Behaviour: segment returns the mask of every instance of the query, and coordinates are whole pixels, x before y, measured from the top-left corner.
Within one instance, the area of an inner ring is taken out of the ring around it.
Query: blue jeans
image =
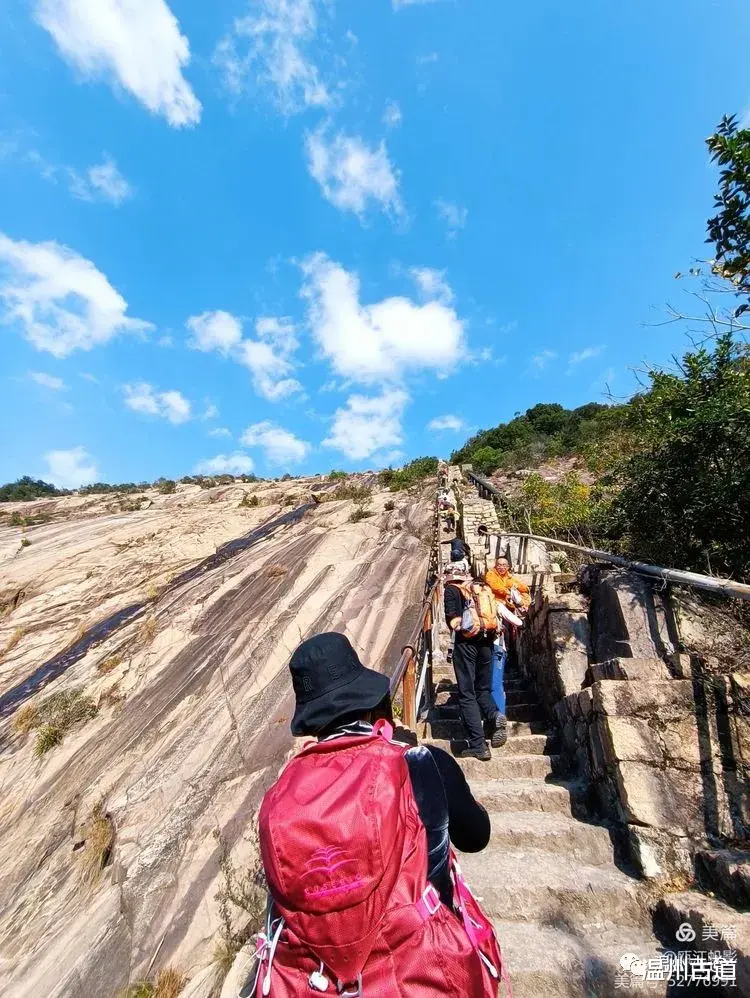
[[[492,662],[492,695],[497,705],[498,711],[504,715],[506,712],[506,700],[504,688],[504,672],[507,656],[507,650],[499,651],[497,647],[493,643]]]

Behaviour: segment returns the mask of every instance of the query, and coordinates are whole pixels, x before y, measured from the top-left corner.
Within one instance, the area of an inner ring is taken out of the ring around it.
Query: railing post
[[[403,713],[404,725],[411,730],[416,730],[416,668],[414,650],[410,649],[409,656],[403,681]]]

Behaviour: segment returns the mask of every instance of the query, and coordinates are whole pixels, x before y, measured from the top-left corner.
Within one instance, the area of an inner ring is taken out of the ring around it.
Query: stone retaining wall
[[[560,731],[567,763],[588,786],[593,809],[616,825],[628,843],[633,860],[645,876],[656,877],[691,871],[693,856],[702,847],[750,842],[750,721],[747,716],[747,692],[740,677],[704,675],[698,660],[677,652],[678,641],[668,595],[641,578],[622,571],[597,569],[588,581],[586,592],[552,596],[538,591],[517,645],[519,662]]]
[[[730,676],[705,682],[697,680],[602,680],[557,702],[555,711],[568,757],[574,761],[579,775],[587,781],[601,813],[615,820],[626,833],[632,858],[646,877],[664,876],[679,871],[692,872],[692,855],[701,847],[745,840],[750,833],[750,804],[747,761],[750,757],[750,726],[738,709]]]

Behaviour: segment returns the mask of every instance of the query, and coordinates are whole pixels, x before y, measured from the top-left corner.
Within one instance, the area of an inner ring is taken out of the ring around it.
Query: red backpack
[[[437,890],[427,880],[427,839],[414,797],[403,744],[390,742],[391,727],[378,721],[371,736],[344,736],[312,744],[295,757],[265,796],[259,813],[261,850],[271,898],[266,931],[260,935],[254,988],[242,994],[291,998],[323,992],[354,996],[425,998],[451,994],[469,998],[496,998],[503,967],[493,928],[467,887],[452,853],[451,858],[456,913],[441,903]]]

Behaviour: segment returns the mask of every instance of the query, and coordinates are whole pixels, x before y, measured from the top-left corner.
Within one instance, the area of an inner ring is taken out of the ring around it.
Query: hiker
[[[468,734],[469,747],[460,753],[460,757],[474,757],[484,761],[491,760],[491,752],[485,739],[489,736],[492,747],[501,747],[507,740],[505,718],[499,711],[491,693],[492,673],[492,651],[498,628],[496,603],[490,588],[482,583],[474,582],[462,562],[450,564],[446,570],[444,590],[444,607],[446,622],[454,635],[453,662],[457,683],[460,715]]]
[[[529,587],[519,578],[511,574],[509,561],[506,557],[502,556],[496,559],[494,568],[486,572],[485,581],[492,590],[496,598],[507,606],[514,613],[523,615],[528,610],[531,600]]]
[[[241,994],[284,998],[325,991],[344,996],[413,995],[417,998],[453,994],[477,998],[496,998],[502,967],[492,927],[466,886],[451,850],[451,842],[461,851],[478,852],[489,842],[490,822],[486,810],[474,800],[461,769],[448,753],[430,745],[411,748],[392,739],[388,677],[364,667],[345,635],[326,632],[302,642],[289,662],[297,705],[290,725],[293,734],[316,737],[296,755],[264,797],[259,817],[261,853],[270,896],[265,933],[261,935],[253,987]]]
[[[450,561],[455,565],[460,564],[465,566],[465,571],[469,571],[469,564],[471,556],[469,545],[462,539],[458,537],[454,537],[450,543]]]
[[[517,627],[521,622],[520,618],[527,612],[531,600],[529,587],[521,580],[511,574],[509,560],[503,556],[496,558],[495,567],[485,574],[485,583],[489,585],[498,601],[506,610],[505,614],[500,613],[500,628],[493,648],[492,665],[492,693],[500,711],[505,717],[506,711],[506,699],[504,687],[504,676],[509,647],[515,638]]]

